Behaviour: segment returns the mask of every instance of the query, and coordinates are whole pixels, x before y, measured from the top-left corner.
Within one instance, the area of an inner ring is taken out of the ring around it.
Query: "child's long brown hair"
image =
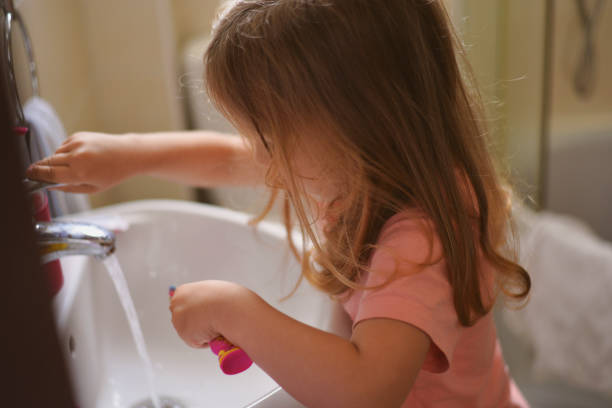
[[[214,29],[214,37],[205,56],[206,80],[210,96],[222,112],[254,143],[264,143],[272,156],[267,182],[286,194],[285,210],[287,229],[291,228],[291,211],[296,214],[304,240],[312,242],[312,251],[303,246],[303,277],[333,296],[357,287],[383,224],[392,215],[407,208],[419,209],[431,220],[442,245],[459,321],[468,326],[489,311],[492,302],[482,293],[481,256],[498,271],[498,288],[511,298],[524,299],[531,288],[528,273],[503,253],[509,216],[508,199],[489,153],[482,107],[446,13],[440,1],[428,0],[236,0],[221,16]],[[291,161],[295,150],[310,144],[319,146],[335,176],[344,181],[338,191],[341,200],[331,209],[333,221],[322,239],[311,225],[315,210]]]

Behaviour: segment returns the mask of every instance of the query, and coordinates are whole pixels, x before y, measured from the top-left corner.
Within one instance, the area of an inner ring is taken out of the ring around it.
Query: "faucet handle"
[[[22,184],[27,194],[31,194],[36,192],[42,190],[54,187],[59,187],[66,186],[67,184],[47,182],[42,181],[32,180],[28,178],[22,179]]]

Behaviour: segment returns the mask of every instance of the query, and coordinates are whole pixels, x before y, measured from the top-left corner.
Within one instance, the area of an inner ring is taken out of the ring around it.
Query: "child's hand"
[[[79,132],[66,139],[53,155],[31,165],[26,174],[31,179],[57,183],[68,184],[67,186],[57,187],[55,189],[68,192],[79,193],[92,193],[105,190],[118,183],[130,175],[131,151],[132,141],[129,135],[118,136],[99,133]]]
[[[172,322],[178,334],[187,345],[196,348],[206,347],[208,342],[221,335],[218,322],[222,322],[230,305],[234,307],[240,305],[242,300],[248,296],[249,290],[239,285],[230,282],[209,280],[185,284],[178,287],[171,298],[170,309],[172,313]]]

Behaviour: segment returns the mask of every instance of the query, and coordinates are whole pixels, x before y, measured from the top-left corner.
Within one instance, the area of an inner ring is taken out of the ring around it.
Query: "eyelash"
[[[254,119],[252,119],[256,132],[258,135],[267,152],[270,154],[271,154],[271,149],[270,145],[265,139],[257,123]]]
[[[271,153],[271,150],[270,143],[268,143],[261,133],[258,132],[259,137],[268,153]]]

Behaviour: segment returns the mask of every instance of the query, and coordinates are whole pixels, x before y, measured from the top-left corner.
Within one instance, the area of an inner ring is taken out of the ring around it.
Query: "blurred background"
[[[586,228],[609,251],[612,238],[612,113],[612,3],[608,0],[445,0],[447,8],[464,44],[485,98],[495,152],[512,172],[512,182],[519,193],[534,210],[570,216]],[[68,135],[78,131],[92,131],[116,134],[191,129],[232,130],[208,104],[202,79],[202,57],[220,0],[13,0],[28,27],[38,71],[39,95],[55,109]],[[261,208],[252,206],[251,197],[220,191],[211,193],[146,177],[137,177],[107,191],[89,197],[93,208],[131,200],[158,198],[211,201],[234,208],[256,212]],[[582,396],[575,405],[568,396],[569,405],[540,403],[538,406],[611,406],[609,383],[590,388],[579,380],[569,394]],[[26,56],[20,35],[13,38],[16,77],[22,102],[33,94]],[[612,345],[608,345],[600,363],[612,366]],[[604,316],[600,320],[605,333],[612,334],[612,322]],[[515,373],[527,368],[528,362],[511,364]],[[524,356],[534,356],[523,349],[516,349]],[[537,391],[531,391],[530,396],[537,399]]]
[[[608,204],[611,200],[612,153],[612,77],[606,74],[612,69],[612,48],[607,44],[612,35],[612,9],[605,0],[597,7],[598,0],[567,1],[525,0],[446,0],[447,8],[464,42],[488,105],[494,142],[499,155],[514,171],[513,183],[521,195],[530,197],[533,206],[573,214],[585,220],[604,237],[612,240],[612,225]],[[28,26],[32,39],[40,83],[40,95],[55,108],[68,134],[81,130],[113,133],[146,132],[197,128],[227,129],[227,125],[208,106],[201,75],[202,56],[220,0],[105,0],[16,0],[15,4]],[[190,188],[145,177],[139,177],[91,198],[93,207],[137,199],[158,198],[197,199],[199,194]],[[23,102],[32,91],[20,46],[15,44],[18,81]],[[590,20],[586,26],[579,4],[583,4]]]

